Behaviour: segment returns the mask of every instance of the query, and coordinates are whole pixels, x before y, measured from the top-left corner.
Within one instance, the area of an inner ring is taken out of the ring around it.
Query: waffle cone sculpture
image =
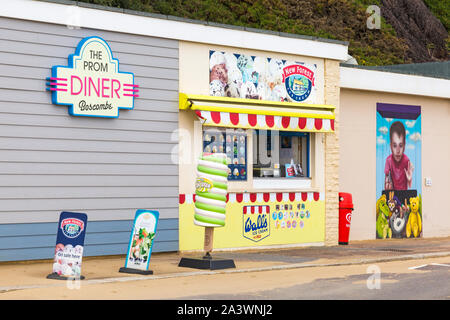
[[[196,193],[194,224],[199,226],[208,227],[221,227],[225,226],[225,210],[227,198],[227,187],[228,167],[226,163],[226,154],[213,154],[204,156],[199,159],[197,168]]]

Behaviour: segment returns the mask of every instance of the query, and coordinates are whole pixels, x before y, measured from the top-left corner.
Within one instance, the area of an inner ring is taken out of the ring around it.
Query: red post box
[[[352,212],[354,209],[352,199],[352,195],[349,193],[339,193],[339,245],[348,245],[351,221]]]

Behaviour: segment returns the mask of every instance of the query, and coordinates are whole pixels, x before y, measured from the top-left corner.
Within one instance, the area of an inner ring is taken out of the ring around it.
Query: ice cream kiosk
[[[337,220],[337,201],[333,193],[334,186],[327,183],[333,174],[332,166],[336,135],[337,84],[331,74],[333,70],[338,70],[338,62],[326,59],[226,47],[212,47],[204,44],[180,42],[179,142],[179,227],[180,251],[194,251],[203,249],[204,230],[194,223],[196,196],[195,183],[198,172],[198,162],[202,157],[217,154],[225,154],[228,168],[225,222],[215,230],[214,249],[234,249],[286,247],[290,246],[335,244],[337,237],[337,223],[335,232],[333,226]],[[211,223],[215,223],[213,211]]]

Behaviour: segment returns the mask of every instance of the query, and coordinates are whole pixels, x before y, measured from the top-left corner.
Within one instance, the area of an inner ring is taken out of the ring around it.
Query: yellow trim
[[[237,127],[243,129],[258,129],[276,130],[280,131],[299,132],[314,132],[329,133],[333,133],[334,131],[330,129],[330,130],[321,129],[319,130],[315,129],[315,126],[312,130],[307,128],[301,129],[297,128],[293,129],[289,127],[287,128],[279,127],[275,129],[273,127],[265,126],[256,128],[255,126],[247,125],[240,125],[236,126],[231,124],[226,124],[226,125],[222,123],[221,124],[217,124],[213,122],[209,123],[204,123],[201,125],[205,126],[216,127],[235,128]]]
[[[179,109],[180,109],[184,110],[189,108],[190,107],[192,103],[188,102],[188,97],[187,95],[183,93],[179,93]]]
[[[273,109],[269,110],[265,109],[263,110],[255,108],[254,109],[240,108],[238,110],[235,108],[217,106],[199,105],[194,104],[191,108],[192,110],[211,111],[221,112],[236,113],[252,114],[261,115],[284,116],[291,117],[318,118],[323,119],[333,119],[335,118],[334,114],[323,114],[302,112],[298,112],[286,111],[279,109]]]
[[[228,104],[237,104],[243,106],[277,107],[294,109],[295,108],[322,109],[334,112],[335,106],[323,104],[312,104],[296,102],[285,102],[271,101],[252,99],[231,98],[227,97],[220,97],[200,95],[193,94],[179,93],[179,108],[183,110],[189,109],[195,101],[208,102]],[[245,113],[242,110],[241,113]]]

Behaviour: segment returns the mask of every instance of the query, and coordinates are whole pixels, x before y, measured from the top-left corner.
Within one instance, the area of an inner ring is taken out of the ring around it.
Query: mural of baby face
[[[395,131],[392,135],[391,141],[390,145],[393,158],[396,162],[400,162],[402,158],[405,148],[405,139],[404,135],[400,135],[396,132]]]

